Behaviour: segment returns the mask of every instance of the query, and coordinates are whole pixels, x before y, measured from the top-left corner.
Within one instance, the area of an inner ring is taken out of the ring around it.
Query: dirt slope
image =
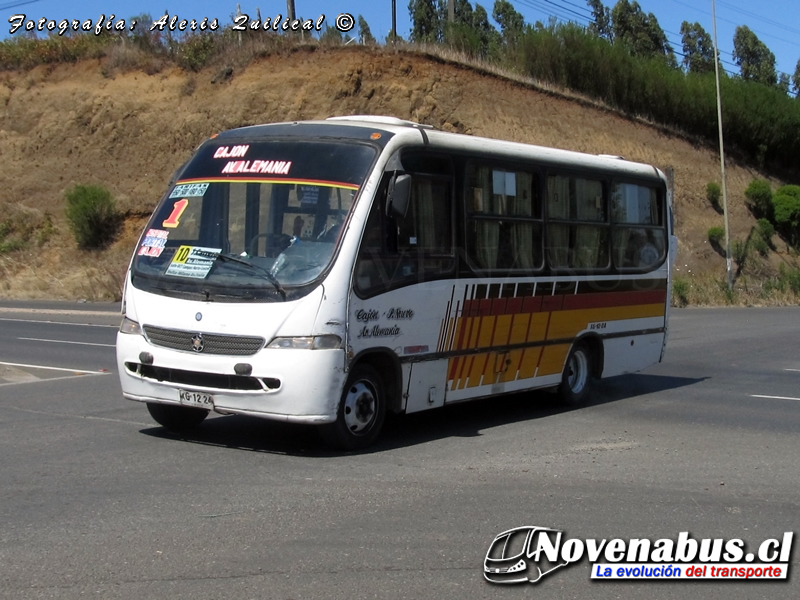
[[[228,128],[257,123],[317,118],[345,114],[381,114],[419,121],[447,130],[594,153],[613,154],[675,170],[675,205],[680,243],[679,268],[723,275],[725,262],[705,243],[708,228],[723,222],[705,199],[705,184],[719,178],[719,156],[712,150],[615,113],[467,67],[420,54],[361,48],[328,50],[308,49],[264,58],[244,69],[186,73],[176,69],[154,74],[113,72],[100,61],[40,68],[24,73],[0,73],[0,144],[3,167],[0,206],[23,206],[52,214],[58,233],[42,246],[0,257],[0,297],[106,298],[118,294],[121,276],[143,222],[141,216],[129,218],[121,238],[103,254],[78,252],[63,219],[63,192],[76,183],[100,183],[110,188],[120,207],[132,214],[150,212],[173,172],[208,135]],[[743,204],[744,190],[757,171],[730,163],[727,169],[733,236],[744,239],[754,223]]]

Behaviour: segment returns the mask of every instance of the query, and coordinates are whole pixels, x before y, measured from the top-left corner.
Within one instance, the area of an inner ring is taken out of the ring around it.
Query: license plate
[[[214,406],[213,400],[213,396],[209,394],[183,390],[178,390],[180,403],[184,405],[206,409],[213,410]]]

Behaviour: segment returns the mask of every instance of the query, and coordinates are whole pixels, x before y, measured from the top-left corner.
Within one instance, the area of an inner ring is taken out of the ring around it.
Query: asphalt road
[[[800,353],[800,308],[674,310],[666,361],[640,374],[605,380],[588,406],[566,410],[545,393],[516,395],[392,419],[378,445],[365,454],[329,453],[312,429],[238,417],[210,417],[191,438],[171,436],[151,420],[144,406],[122,399],[112,351],[119,306],[0,302],[0,598],[204,599],[393,598],[469,599],[474,598],[795,598],[800,596],[796,572],[783,582],[622,582],[589,580],[590,565],[585,561],[557,570],[535,585],[497,586],[483,580],[482,561],[495,535],[516,526],[535,525],[563,530],[566,538],[675,538],[684,530],[695,538],[744,538],[749,548],[796,529],[800,513]],[[799,568],[793,551],[791,570]]]

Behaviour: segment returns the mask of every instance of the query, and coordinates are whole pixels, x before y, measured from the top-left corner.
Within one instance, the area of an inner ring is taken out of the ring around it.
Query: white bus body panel
[[[489,280],[443,280],[405,287],[363,300],[354,295],[350,304],[349,344],[355,356],[378,348],[387,349],[395,354],[402,365],[403,410],[408,413],[429,409],[445,404],[500,394],[559,385],[568,353],[574,341],[588,335],[598,337],[603,345],[604,365],[602,376],[609,377],[638,371],[659,361],[665,336],[666,293],[662,290],[648,293],[646,281],[642,299],[628,306],[568,307],[568,302],[582,297],[574,294],[549,295],[556,285],[577,281],[562,277],[538,281],[536,299],[541,306],[530,313],[510,310],[510,297],[508,310],[493,310],[479,316],[473,311],[476,302],[491,303],[493,299],[473,298],[475,288],[498,284]],[[654,285],[664,279],[666,266],[650,275]],[[617,276],[597,278],[600,284],[617,281]],[[546,308],[547,301],[554,301],[558,308]],[[513,280],[504,280],[505,285],[515,285]],[[524,298],[517,297],[518,308]]]

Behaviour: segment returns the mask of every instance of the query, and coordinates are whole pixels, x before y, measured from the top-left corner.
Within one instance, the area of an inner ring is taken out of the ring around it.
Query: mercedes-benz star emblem
[[[191,339],[191,349],[195,352],[202,352],[204,348],[204,341],[203,337],[201,333],[196,333]]]
[[[198,322],[202,320],[202,313],[198,312],[197,312],[195,316],[196,321],[198,321]]]

